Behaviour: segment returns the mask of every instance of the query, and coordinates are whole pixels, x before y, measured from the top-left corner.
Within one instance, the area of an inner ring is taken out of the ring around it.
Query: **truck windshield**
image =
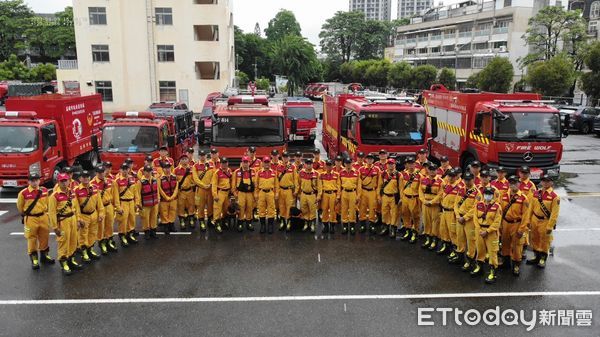
[[[561,136],[560,131],[560,118],[558,113],[520,112],[503,113],[504,116],[496,116],[494,119],[494,139],[500,140],[513,141],[560,140]]]
[[[370,112],[360,115],[364,117],[360,122],[360,131],[362,143],[378,145],[380,144],[395,145],[414,145],[423,144],[424,140],[425,126],[425,112],[410,113],[390,112]]]
[[[157,151],[159,148],[159,130],[157,127],[145,126],[124,125],[122,126],[106,126],[103,131],[102,144],[103,151],[110,152],[127,152],[132,153]]]
[[[28,127],[0,126],[0,153],[30,153],[38,149],[39,137],[39,133],[37,127]]]
[[[314,108],[310,107],[289,107],[287,110],[287,118],[289,119],[296,118],[294,119],[305,120],[312,120],[316,119],[315,111]]]
[[[223,144],[235,144],[280,143],[284,141],[282,119],[278,117],[234,116],[236,117],[219,117],[216,124],[213,125],[213,142]]]
[[[206,106],[202,108],[201,118],[208,118],[213,116],[213,110],[212,106]]]

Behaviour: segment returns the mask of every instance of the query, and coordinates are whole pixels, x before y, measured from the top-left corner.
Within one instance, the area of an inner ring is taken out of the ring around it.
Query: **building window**
[[[214,4],[214,5],[218,4],[218,0],[194,0],[194,4]]]
[[[418,54],[427,54],[428,52],[428,48],[422,48],[418,49]]]
[[[220,79],[220,66],[219,62],[196,62],[195,65],[196,71],[196,75],[197,79],[204,80],[216,80]]]
[[[590,21],[588,27],[588,33],[593,34],[598,30],[598,21]]]
[[[496,41],[498,42],[493,42],[493,48],[496,49],[504,48],[506,51],[507,47],[507,41]]]
[[[600,16],[600,1],[595,1],[591,4],[590,11],[590,18],[592,19],[599,18]]]
[[[106,25],[107,23],[106,7],[89,7],[89,21],[91,25]]]
[[[455,45],[446,45],[448,46],[444,46],[444,52],[455,52],[455,47],[456,49]]]
[[[159,25],[173,25],[173,19],[172,8],[155,8],[156,24]]]
[[[110,61],[109,50],[109,46],[107,45],[92,45],[92,52],[93,62],[108,62]]]
[[[473,46],[475,50],[483,50],[488,48],[488,43],[486,42],[482,42],[484,43],[475,43]]]
[[[172,45],[159,45],[157,46],[158,56],[158,61],[161,62],[173,62],[175,61],[174,50],[174,46]]]
[[[177,100],[176,93],[176,82],[174,81],[159,81],[159,91],[160,101],[163,102],[173,102]]]
[[[110,81],[96,81],[95,84],[96,89],[96,93],[97,93],[101,94],[102,98],[103,101],[108,102],[112,102],[113,100],[112,82]]]
[[[504,0],[504,7],[510,7],[512,4],[512,0]]]
[[[432,47],[430,51],[431,54],[435,54],[440,53],[440,47]]]

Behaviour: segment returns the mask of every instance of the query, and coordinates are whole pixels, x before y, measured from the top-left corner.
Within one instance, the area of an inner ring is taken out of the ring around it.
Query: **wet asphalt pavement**
[[[563,196],[558,228],[555,234],[554,253],[545,270],[523,265],[522,277],[515,278],[503,269],[496,285],[484,285],[482,278],[473,279],[435,254],[407,243],[370,235],[342,236],[338,230],[334,236],[296,232],[272,234],[226,232],[219,236],[212,231],[163,236],[158,241],[146,241],[140,237],[140,244],[102,258],[69,278],[62,276],[57,265],[32,271],[29,266],[22,226],[11,198],[16,198],[15,191],[0,191],[0,336],[192,336],[393,336],[483,336],[600,336],[600,212],[597,205],[600,198],[600,138],[583,135],[572,135],[566,139],[562,166],[563,178],[557,191]],[[497,306],[502,310],[523,310],[528,319],[536,309],[537,325],[528,333],[525,325],[497,326],[457,324],[451,314],[445,327],[440,312],[432,316],[435,326],[418,326],[418,311],[433,308],[475,309],[482,312]],[[577,310],[592,310],[592,327],[558,326],[570,322],[558,318],[558,309],[573,313]],[[557,310],[554,326],[542,326],[540,310]],[[55,239],[51,236],[51,253],[56,254]]]

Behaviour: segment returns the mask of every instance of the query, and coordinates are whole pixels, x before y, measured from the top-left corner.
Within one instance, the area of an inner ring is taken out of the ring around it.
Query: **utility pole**
[[[255,56],[254,70],[255,82],[256,80],[257,78],[258,80],[258,74],[257,63],[257,59]]]

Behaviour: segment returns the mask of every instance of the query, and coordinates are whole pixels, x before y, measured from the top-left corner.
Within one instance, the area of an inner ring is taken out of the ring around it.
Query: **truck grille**
[[[556,152],[549,153],[499,153],[499,165],[509,167],[517,167],[525,165],[532,167],[544,167],[551,166],[555,163],[556,157]],[[530,158],[532,159],[526,162],[525,158]]]

